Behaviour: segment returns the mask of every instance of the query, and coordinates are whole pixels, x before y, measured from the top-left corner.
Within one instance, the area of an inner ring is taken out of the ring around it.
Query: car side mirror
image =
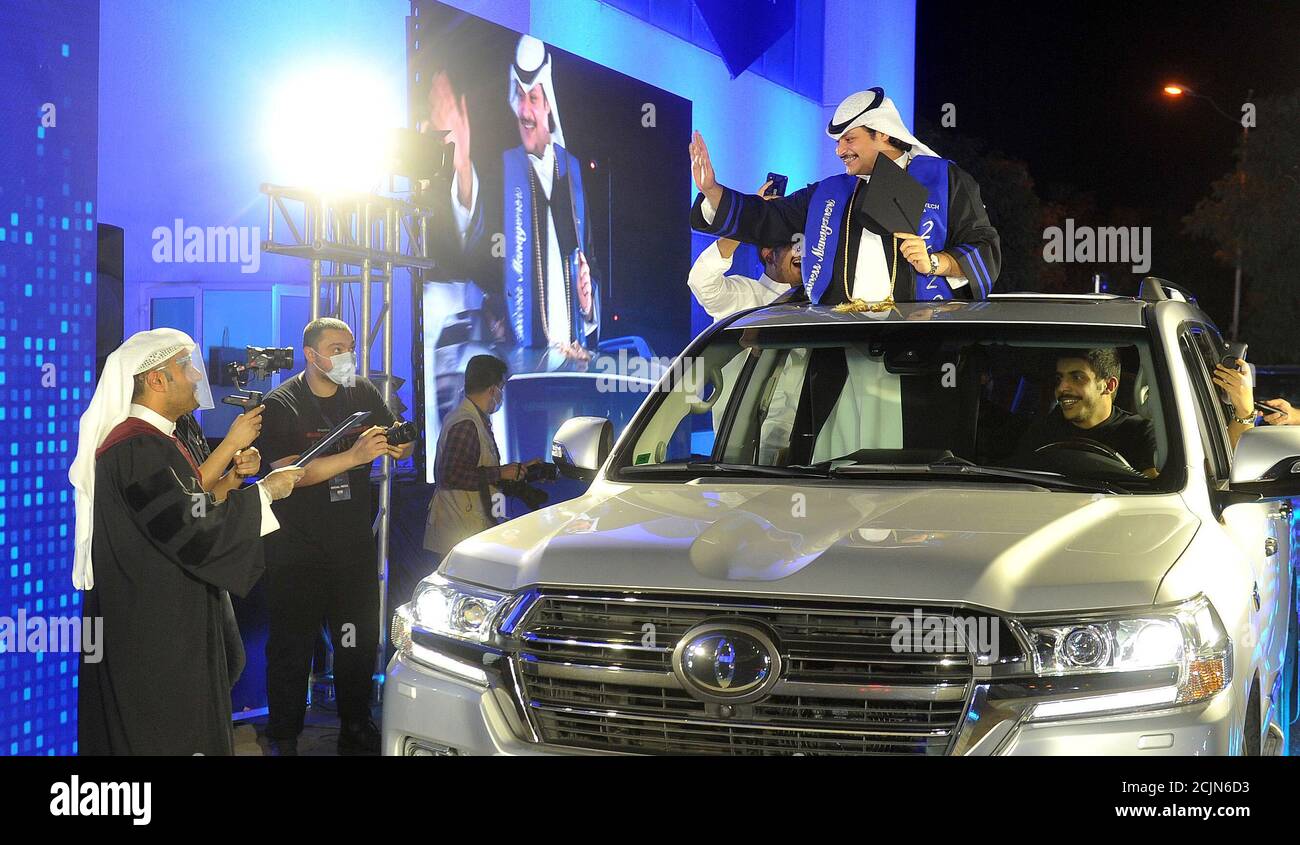
[[[1253,428],[1243,433],[1236,448],[1230,475],[1229,489],[1233,492],[1248,493],[1270,500],[1300,497],[1300,427],[1284,426],[1266,426]]]
[[[586,481],[594,480],[613,447],[613,425],[606,417],[579,416],[565,421],[557,431],[552,443],[552,458],[561,475],[571,479]]]

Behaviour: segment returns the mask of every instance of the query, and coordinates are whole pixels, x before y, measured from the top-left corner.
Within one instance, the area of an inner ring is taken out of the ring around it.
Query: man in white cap
[[[984,299],[992,290],[1000,269],[1000,242],[981,202],[978,184],[954,163],[939,157],[905,128],[895,106],[879,87],[853,94],[841,103],[827,129],[846,171],[769,202],[724,187],[717,182],[703,137],[697,131],[690,146],[693,175],[700,192],[692,210],[693,229],[758,245],[802,237],[805,246],[802,270],[805,291],[812,302],[878,310],[895,301]],[[880,154],[889,158],[929,191],[917,232],[889,232],[861,211],[864,190]]]
[[[521,36],[510,71],[509,100],[516,117],[522,145],[503,152],[504,220],[507,247],[504,270],[504,291],[506,308],[516,340],[524,347],[552,348],[557,362],[567,359],[587,359],[599,338],[599,292],[592,268],[592,236],[578,158],[567,151],[552,76],[553,58],[543,42],[529,35]]]
[[[213,407],[198,348],[186,334],[169,328],[136,333],[110,355],[80,426],[78,452],[69,473],[76,495],[76,546],[73,583],[84,592],[84,615],[103,618],[104,649],[95,663],[83,658],[78,685],[80,754],[232,754],[230,690],[223,640],[222,589],[244,596],[263,572],[260,536],[277,528],[269,502],[289,495],[302,469],[277,470],[252,487],[226,490],[222,499],[205,490],[200,465],[175,433],[176,419],[198,407]]]

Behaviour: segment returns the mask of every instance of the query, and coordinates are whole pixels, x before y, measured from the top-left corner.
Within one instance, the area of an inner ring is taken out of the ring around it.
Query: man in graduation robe
[[[198,407],[213,407],[199,352],[190,337],[173,329],[136,333],[110,356],[79,429],[79,449],[69,474],[76,491],[76,555],[72,582],[84,592],[83,613],[103,619],[104,645],[98,662],[81,661],[79,685],[79,750],[80,754],[227,755],[232,753],[230,688],[223,636],[222,589],[244,596],[263,571],[261,535],[277,528],[269,502],[289,495],[302,469],[276,470],[256,485],[230,491],[221,502],[203,488],[199,464],[175,433],[176,419]]]
[[[556,365],[566,359],[586,360],[598,345],[600,325],[599,290],[592,264],[592,235],[579,160],[566,149],[552,77],[552,58],[544,43],[527,34],[520,39],[510,73],[509,100],[517,120],[522,145],[502,152],[504,228],[506,247],[504,270],[504,300],[515,338],[521,346],[554,349]]]
[[[938,156],[905,128],[895,106],[879,87],[853,94],[841,103],[825,131],[837,143],[836,151],[846,170],[771,202],[727,188],[717,182],[703,137],[696,132],[690,147],[694,180],[700,191],[692,210],[692,227],[701,232],[766,246],[802,237],[806,249],[802,267],[805,293],[810,301],[822,304],[872,303],[987,298],[998,278],[1001,257],[998,235],[985,213],[977,183],[954,163]],[[865,187],[879,155],[885,155],[923,185],[928,194],[917,232],[887,232],[864,212]]]

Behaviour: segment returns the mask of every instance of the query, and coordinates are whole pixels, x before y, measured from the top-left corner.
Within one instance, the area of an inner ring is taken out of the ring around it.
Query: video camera
[[[266,379],[273,373],[278,371],[292,369],[294,365],[294,349],[246,346],[246,363],[230,362],[227,366],[228,375],[237,388],[235,393],[222,399],[222,403],[241,407],[246,410],[260,405],[265,395],[263,391],[246,390],[247,383],[255,379]]]

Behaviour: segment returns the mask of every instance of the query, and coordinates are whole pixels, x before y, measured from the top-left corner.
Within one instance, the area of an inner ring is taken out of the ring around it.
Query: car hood
[[[684,484],[617,484],[601,481],[585,495],[505,523],[461,543],[446,557],[443,574],[508,592],[536,585],[614,588],[622,590],[710,592],[853,598],[922,603],[961,602],[1010,613],[1143,605],[1153,602],[1161,579],[1190,543],[1198,524],[1178,495],[1145,496],[1050,492],[1022,486],[903,484],[860,486],[693,482]]]

